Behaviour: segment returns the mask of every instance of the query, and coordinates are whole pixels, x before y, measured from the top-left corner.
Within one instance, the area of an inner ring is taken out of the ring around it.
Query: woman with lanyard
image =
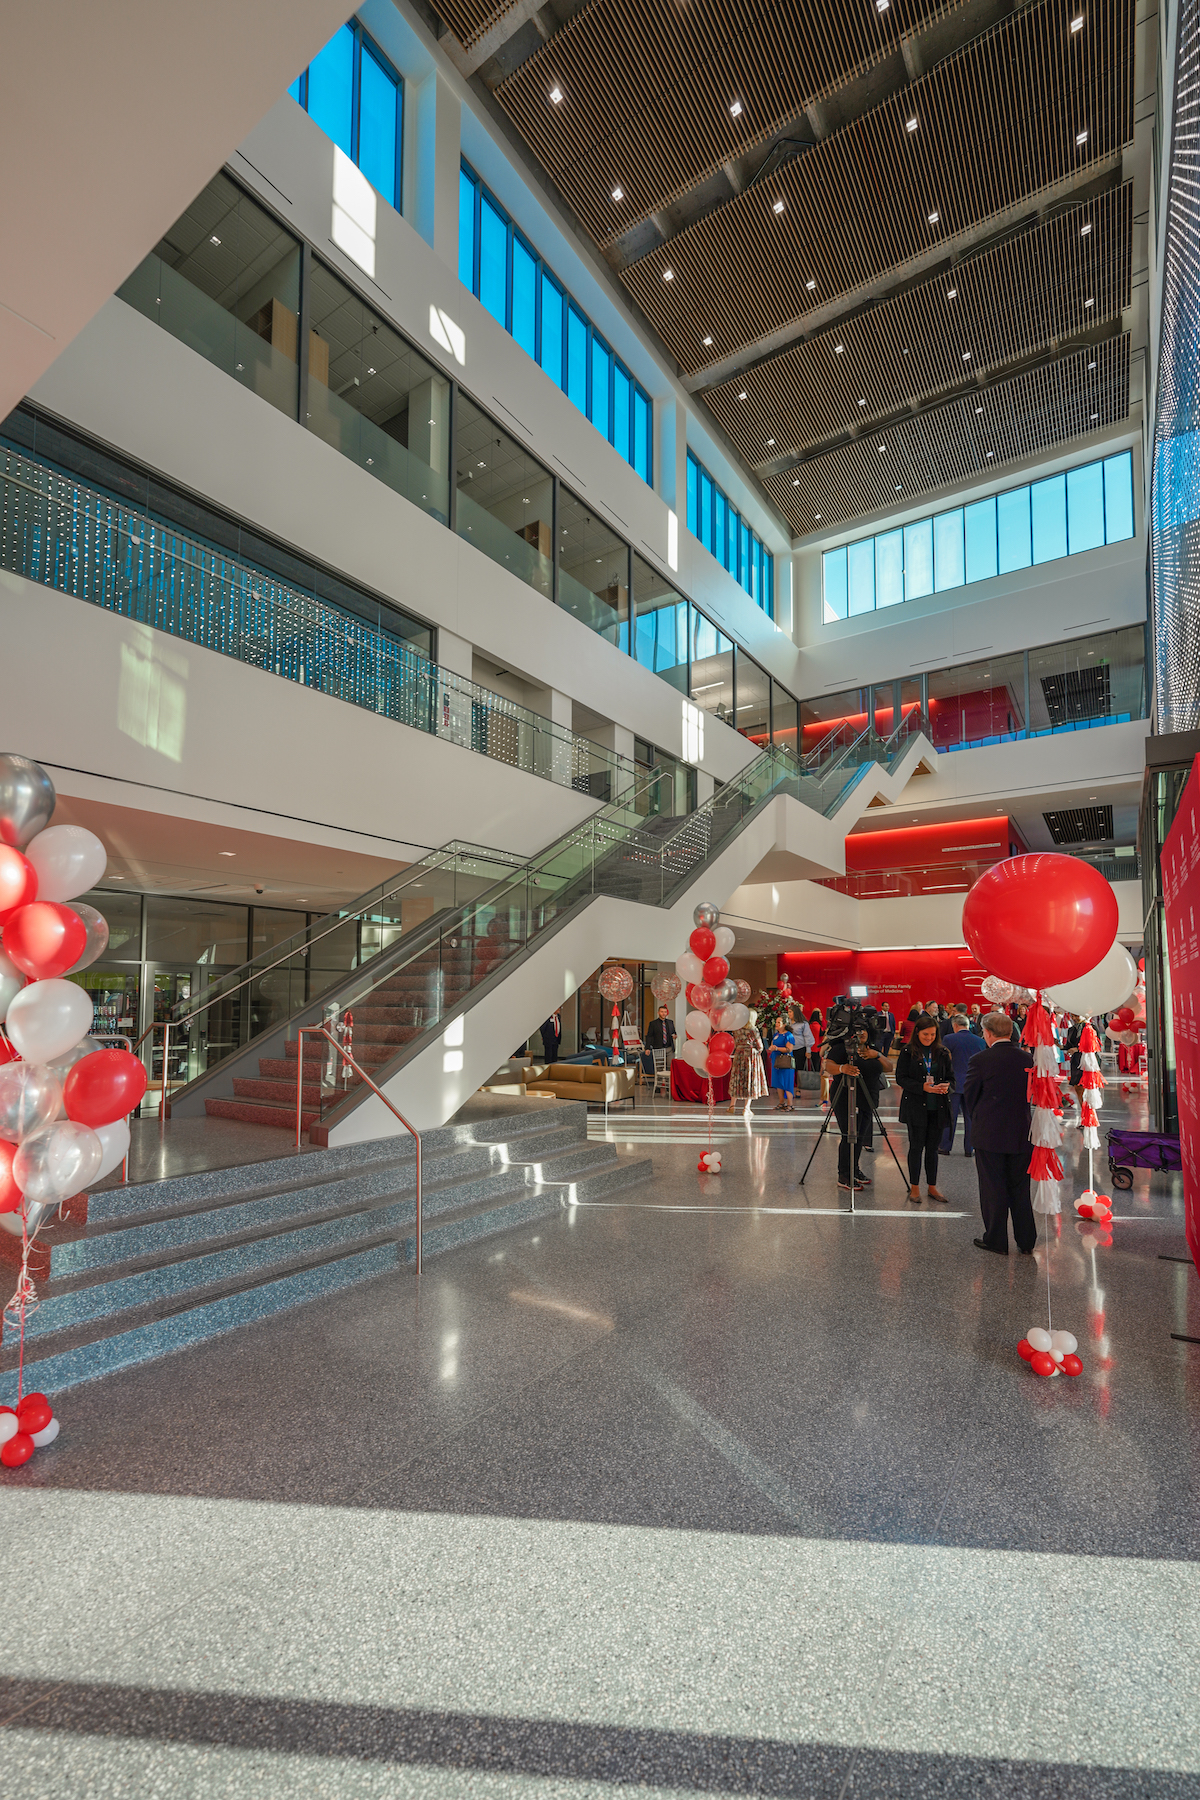
[[[895,1079],[902,1092],[898,1117],[908,1128],[909,1202],[919,1203],[921,1164],[924,1159],[928,1198],[945,1203],[947,1197],[937,1189],[938,1155],[942,1132],[949,1127],[951,1112],[948,1096],[953,1080],[953,1066],[949,1054],[940,1041],[937,1022],[926,1013],[915,1019],[912,1040],[902,1048],[896,1062]]]

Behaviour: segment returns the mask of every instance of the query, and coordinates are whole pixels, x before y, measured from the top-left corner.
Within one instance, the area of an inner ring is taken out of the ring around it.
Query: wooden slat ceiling
[[[1130,303],[1133,185],[1129,181],[838,324],[737,377],[703,392],[703,398],[747,463],[773,466],[991,376],[1013,364],[1118,320]]]
[[[822,531],[860,516],[898,510],[923,493],[941,487],[958,487],[1001,473],[1005,465],[1121,422],[1129,413],[1129,333],[1125,333],[1019,375],[1010,380],[830,450],[764,480],[764,488],[799,535]]]
[[[1028,7],[766,181],[742,193],[622,272],[623,281],[685,372],[693,373],[793,324],[815,308],[930,254],[937,246],[1048,189],[1115,159],[1132,136],[1132,0],[1088,0],[1085,29],[1070,33],[1075,0],[1044,0]],[[641,117],[645,157],[663,154],[653,119]],[[916,116],[919,128],[909,133],[905,120]]]
[[[870,0],[718,0],[717,4],[690,6],[671,0],[594,0],[497,88],[497,97],[563,195],[598,242],[605,245],[765,140],[834,90],[898,52],[903,37],[960,7],[965,0],[895,0],[881,13]],[[450,10],[438,6],[458,35],[455,15],[475,13],[474,0],[453,0]],[[614,205],[611,189],[619,182],[625,198]],[[548,98],[555,85],[565,96],[556,106]],[[736,100],[743,108],[736,118],[729,109]]]
[[[518,0],[504,0],[504,4],[496,4],[494,0],[438,0],[437,11],[465,48],[469,49],[495,24],[515,8]]]

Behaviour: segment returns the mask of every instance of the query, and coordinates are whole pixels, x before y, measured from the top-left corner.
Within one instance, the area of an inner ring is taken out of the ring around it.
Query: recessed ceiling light
[[[821,515],[817,514],[815,517],[815,522],[821,522]]]
[[[902,490],[901,484],[896,484],[895,492],[900,493]]]
[[[936,210],[930,212],[927,216],[927,223],[932,226],[937,224],[939,220],[939,214]]]
[[[1077,147],[1081,147],[1086,144],[1088,137],[1088,130],[1085,128],[1076,134],[1075,142]]]
[[[1081,14],[1071,19],[1070,30],[1072,34],[1079,32],[1083,28],[1084,22],[1084,16]]]
[[[704,347],[711,347],[714,341],[712,335],[706,335],[702,341]]]
[[[222,856],[231,857],[235,856],[237,853],[226,851],[219,852]]]
[[[550,91],[549,98],[553,104],[558,105],[563,100],[564,96],[563,92],[559,86],[555,85]]]
[[[1088,297],[1085,302],[1085,309],[1093,307],[1095,303],[1093,297]]]
[[[839,355],[844,353],[844,344],[840,343],[834,346],[834,353]]]
[[[883,444],[879,444],[878,449],[879,453],[886,453],[886,446]]]
[[[994,460],[994,453],[989,451],[987,454],[987,460]]]
[[[1099,417],[1100,416],[1098,412],[1094,412],[1091,416],[1091,421],[1094,422],[1098,421]]]
[[[967,350],[962,353],[962,359],[965,363],[971,360],[971,352]]]
[[[775,443],[775,439],[772,437],[767,440],[767,447],[772,447]]]
[[[957,288],[952,288],[947,291],[947,299],[952,300],[956,298],[958,293]]]
[[[1088,220],[1083,223],[1080,230],[1081,237],[1089,235],[1092,230],[1092,221]]]
[[[918,128],[918,119],[915,115],[907,119],[906,124],[906,131],[913,134]]]
[[[214,245],[219,246],[221,242],[220,237],[214,234],[210,236],[210,242]]]
[[[481,461],[477,462],[477,467],[481,468],[485,468],[487,466],[485,462]]]
[[[793,482],[793,486],[798,488],[800,486],[800,482],[799,478],[794,478]]]
[[[623,190],[619,185],[612,190],[612,198],[614,202],[618,202],[622,201],[624,197]]]
[[[748,399],[748,394],[746,390],[739,391],[738,397],[740,401],[744,401]]]
[[[975,409],[976,416],[981,416],[983,412],[982,406],[977,406]]]
[[[859,398],[858,404],[860,408],[865,408],[867,403],[865,398]]]
[[[374,375],[376,373],[376,369],[373,367],[368,367],[367,371],[367,375],[370,376]]]
[[[773,203],[773,213],[777,215],[781,214],[785,209],[785,202],[780,198]]]
[[[876,5],[877,11],[881,14],[890,8],[890,0],[876,0]]]
[[[735,99],[730,105],[729,110],[731,117],[736,118],[742,115],[743,107],[741,99]]]
[[[662,275],[663,282],[668,282],[674,279],[674,270],[668,267],[663,270]]]
[[[1095,361],[1089,362],[1088,369],[1089,371],[1093,371],[1096,369],[1097,365]]]

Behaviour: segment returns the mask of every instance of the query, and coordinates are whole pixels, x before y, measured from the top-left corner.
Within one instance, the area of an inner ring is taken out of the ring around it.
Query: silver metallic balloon
[[[14,997],[26,984],[26,976],[0,948],[0,1024],[5,1019],[9,1005]]]
[[[62,1100],[62,1085],[59,1075],[48,1066],[21,1061],[0,1065],[0,1139],[19,1143],[23,1137],[40,1130],[55,1118]]]
[[[718,923],[720,916],[719,908],[710,902],[700,902],[693,911],[694,926],[712,928]]]
[[[109,930],[106,919],[98,910],[89,905],[74,900],[70,907],[81,919],[87,931],[87,938],[84,953],[66,973],[70,975],[85,969],[98,959],[107,950],[109,939]]]
[[[0,842],[22,850],[50,821],[56,802],[55,789],[46,771],[33,759],[14,753],[0,753]]]
[[[732,1004],[739,999],[737,981],[728,978],[713,987],[713,1004],[716,1008]]]
[[[46,1204],[53,1208],[62,1201],[86,1189],[100,1168],[103,1158],[103,1146],[95,1131],[88,1126],[68,1120],[61,1120],[23,1138],[12,1164],[12,1176],[24,1195],[27,1219],[34,1204]]]
[[[96,1037],[85,1036],[73,1047],[47,1065],[58,1077],[62,1081],[73,1066],[87,1056],[105,1047]]]

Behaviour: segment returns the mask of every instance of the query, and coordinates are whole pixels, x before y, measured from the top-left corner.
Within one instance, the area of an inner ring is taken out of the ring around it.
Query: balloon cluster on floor
[[[676,960],[675,996],[684,987],[688,1010],[685,1019],[685,1041],[680,1055],[698,1074],[708,1079],[710,1115],[713,1102],[712,1082],[731,1073],[735,1033],[749,1023],[750,983],[731,977],[728,960],[735,942],[735,933],[720,923],[720,911],[712,902],[702,902],[695,907],[687,949]],[[711,1149],[702,1155],[697,1166],[701,1173],[721,1173],[721,1152]],[[666,985],[672,981],[670,976],[657,978]]]
[[[0,1227],[22,1239],[21,1276],[3,1318],[24,1342],[25,1321],[37,1302],[28,1271],[30,1246],[39,1229],[66,1202],[121,1164],[130,1147],[128,1117],[144,1093],[148,1079],[142,1062],[128,1050],[98,1047],[88,1035],[95,1013],[87,990],[71,978],[98,959],[108,946],[108,925],[99,912],[76,899],[102,879],[107,862],[104,846],[93,833],[75,824],[50,825],[57,798],[47,771],[26,756],[0,753]],[[51,1423],[49,1418],[30,1430],[9,1431],[0,1458],[12,1466],[10,1446],[25,1438],[34,1448]]]
[[[0,1407],[0,1465],[11,1468],[20,1467],[31,1459],[36,1449],[45,1448],[59,1436],[59,1423],[45,1394],[32,1391],[23,1397],[16,1408]]]
[[[1075,858],[1049,853],[1012,857],[993,866],[974,884],[963,905],[963,932],[972,954],[990,971],[980,989],[993,1006],[1030,1001],[1023,1037],[1035,1060],[1028,1076],[1031,1152],[1029,1168],[1033,1209],[1047,1219],[1061,1212],[1063,1106],[1053,1025],[1041,998],[1086,1020],[1080,1043],[1083,1140],[1089,1156],[1089,1186],[1075,1207],[1081,1217],[1102,1224],[1111,1218],[1111,1203],[1093,1191],[1091,1158],[1099,1144],[1098,1119],[1104,1084],[1098,1061],[1099,1042],[1089,1015],[1117,1007],[1134,989],[1138,972],[1128,952],[1116,940],[1119,909],[1111,885],[1097,870]],[[1049,1255],[1046,1259],[1048,1329],[1033,1328],[1017,1347],[1021,1355],[1039,1375],[1078,1374],[1083,1369],[1072,1333],[1052,1330]]]

